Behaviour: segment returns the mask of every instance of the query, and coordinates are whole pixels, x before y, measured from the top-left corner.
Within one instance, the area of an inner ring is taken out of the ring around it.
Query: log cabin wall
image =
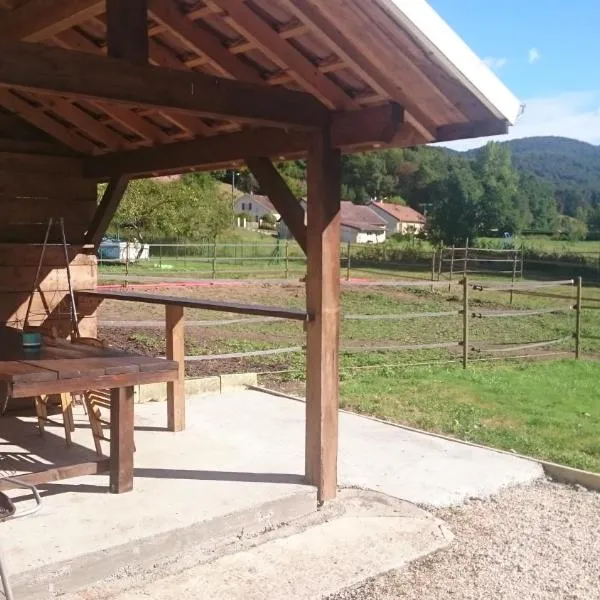
[[[49,218],[64,218],[72,285],[74,290],[95,288],[97,283],[97,263],[94,251],[81,246],[83,237],[93,217],[97,203],[96,183],[81,176],[78,163],[72,159],[0,152],[0,323],[18,327],[23,327],[28,302],[34,283],[44,237]],[[47,248],[38,289],[34,292],[29,324],[41,326],[48,331],[55,330],[60,336],[67,336],[71,330],[68,296],[68,284],[65,254],[62,245],[51,245]],[[95,306],[82,306],[78,308],[80,333],[85,336],[97,335]],[[60,228],[56,226],[51,229],[50,243],[60,244]]]

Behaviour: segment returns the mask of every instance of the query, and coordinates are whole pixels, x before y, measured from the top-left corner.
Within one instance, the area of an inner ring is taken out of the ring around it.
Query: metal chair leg
[[[4,595],[6,600],[14,600],[14,598],[8,577],[8,575],[4,561],[3,556],[2,550],[0,547],[0,581],[1,579]]]

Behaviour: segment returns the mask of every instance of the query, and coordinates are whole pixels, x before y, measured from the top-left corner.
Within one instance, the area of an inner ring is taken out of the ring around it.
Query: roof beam
[[[110,57],[126,60],[132,63],[143,65],[148,64],[149,49],[147,0],[106,0],[107,44],[107,52]]]
[[[338,86],[323,74],[302,54],[245,4],[238,0],[214,0],[209,3],[218,6],[227,12],[225,20],[277,64],[282,63],[288,67],[292,76],[301,87],[318,98],[327,106],[332,109],[347,110],[356,109],[361,106],[349,96]]]
[[[0,23],[0,39],[4,41],[20,41],[39,42],[103,13],[105,9],[105,0],[31,0],[5,15]]]
[[[216,169],[223,166],[253,158],[268,157],[279,159],[302,156],[308,147],[310,137],[307,132],[289,132],[282,129],[247,129],[237,133],[175,143],[158,148],[147,148],[95,157],[86,162],[86,176],[100,180],[123,173],[135,176],[143,176],[158,173]],[[380,107],[364,109],[347,113],[336,113],[332,115],[331,138],[334,147],[342,149],[371,149],[389,144],[400,145],[405,137],[409,146],[414,143],[414,128],[402,122],[402,110],[396,105],[386,105]]]
[[[34,44],[16,42],[0,45],[0,87],[10,87],[89,100],[95,100],[178,111],[218,119],[230,119],[255,124],[303,129],[315,129],[325,127],[329,121],[330,113],[311,95],[282,88],[277,88],[214,77],[195,72],[189,72],[146,66],[131,65],[123,61]]]

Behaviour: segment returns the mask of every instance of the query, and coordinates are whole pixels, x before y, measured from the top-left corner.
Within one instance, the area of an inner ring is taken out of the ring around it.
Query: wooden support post
[[[134,463],[133,459],[134,449],[134,390],[133,386],[111,389],[110,476],[110,492],[118,494],[133,490],[133,481]]]
[[[149,50],[148,29],[147,0],[106,0],[107,50],[108,56],[129,61],[134,64],[144,65],[148,63]]]
[[[463,287],[463,338],[462,342],[463,348],[463,369],[467,369],[469,354],[469,285],[467,276],[465,276],[462,281]]]
[[[176,305],[166,305],[166,359],[178,361],[179,365],[177,381],[167,383],[167,416],[168,430],[174,432],[183,431],[185,427],[185,363],[184,340],[184,307]]]
[[[467,277],[468,260],[469,246],[469,238],[467,238],[465,242],[464,257],[463,274],[463,278]]]
[[[307,310],[311,318],[307,325],[307,353],[305,474],[308,482],[318,487],[318,503],[335,498],[337,490],[338,414],[339,402],[339,329],[340,307],[340,206],[341,184],[341,156],[339,151],[332,148],[328,134],[323,133],[314,135],[309,151],[307,166],[308,187],[307,230]]]
[[[582,303],[582,277],[577,277],[577,299],[576,312],[575,347],[575,358],[580,360],[581,352],[581,325]]]

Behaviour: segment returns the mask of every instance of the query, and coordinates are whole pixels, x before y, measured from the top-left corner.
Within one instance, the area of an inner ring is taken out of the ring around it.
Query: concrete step
[[[399,568],[418,558],[445,547],[452,541],[453,535],[441,521],[413,505],[375,492],[359,490],[343,490],[337,502],[328,506],[320,523],[312,519],[302,520],[264,536],[253,545],[240,546],[233,552],[201,561],[196,565],[173,573],[159,564],[152,572],[132,573],[122,579],[106,581],[69,596],[69,600],[96,600],[110,598],[117,600],[138,600],[144,598],[159,600],[211,599],[276,600],[309,600],[333,593],[391,569]],[[170,564],[176,569],[177,562]]]

